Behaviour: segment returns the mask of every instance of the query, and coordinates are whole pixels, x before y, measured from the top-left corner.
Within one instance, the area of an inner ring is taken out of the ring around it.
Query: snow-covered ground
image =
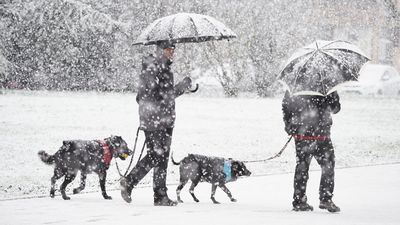
[[[400,164],[387,165],[341,169],[336,170],[336,182],[335,201],[341,208],[343,212],[332,214],[323,210],[318,209],[318,186],[320,173],[316,171],[311,173],[308,188],[309,203],[315,206],[314,212],[291,212],[292,174],[286,174],[263,176],[241,179],[235,183],[227,184],[239,202],[231,203],[221,190],[217,190],[216,198],[223,204],[218,205],[212,204],[209,198],[211,188],[209,184],[201,183],[195,191],[201,202],[194,203],[186,189],[181,193],[185,202],[175,207],[152,207],[152,188],[138,188],[133,191],[133,203],[127,204],[120,198],[118,190],[110,193],[115,200],[103,200],[99,193],[74,195],[70,201],[63,201],[59,195],[54,200],[48,197],[31,199],[0,201],[0,212],[1,224],[7,225],[56,224],[62,225],[79,224],[144,224],[205,225],[229,224],[233,225],[246,224],[264,224],[329,225],[333,224],[338,225],[348,224],[355,225],[371,224],[388,225],[398,225],[400,220],[400,188]],[[177,185],[170,185],[170,191],[174,190]]]
[[[399,212],[399,165],[338,170],[336,198],[343,211],[340,216],[322,214],[320,210],[310,214],[295,214],[290,211],[292,188],[292,172],[295,164],[294,147],[292,142],[281,157],[268,162],[247,164],[255,176],[230,185],[233,193],[240,201],[234,204],[228,203],[223,193],[216,196],[226,204],[219,206],[211,205],[207,198],[211,188],[205,184],[195,190],[204,201],[199,204],[192,204],[188,196],[184,197],[189,203],[180,206],[176,209],[154,209],[151,205],[151,188],[138,188],[133,205],[127,205],[122,202],[118,192],[111,192],[118,189],[118,174],[113,161],[109,171],[107,188],[115,199],[107,203],[101,199],[97,176],[89,174],[86,194],[74,196],[71,202],[62,201],[60,197],[53,199],[48,198],[49,186],[53,168],[42,163],[37,156],[37,151],[44,150],[50,153],[57,151],[64,139],[101,139],[113,134],[122,136],[132,148],[138,123],[137,107],[134,94],[106,93],[74,93],[7,91],[0,95],[0,156],[2,160],[0,167],[0,200],[43,196],[47,197],[21,200],[0,201],[0,218],[7,218],[8,224],[18,224],[34,220],[36,224],[68,221],[67,212],[81,214],[69,220],[102,223],[106,221],[134,221],[149,218],[165,221],[160,215],[178,223],[191,222],[202,224],[216,216],[223,221],[243,221],[257,223],[278,222],[283,218],[289,224],[305,219],[324,218],[328,222],[346,224],[384,224],[393,224],[400,221],[393,211]],[[249,98],[228,99],[199,97],[195,95],[180,97],[177,101],[177,118],[172,147],[175,159],[179,160],[189,153],[198,153],[244,160],[264,159],[278,152],[287,139],[283,127],[280,98],[267,99]],[[366,98],[355,96],[344,96],[341,101],[343,110],[333,118],[332,138],[335,146],[337,168],[343,168],[395,163],[400,163],[400,99]],[[178,167],[170,165],[168,183],[175,185],[178,179]],[[313,205],[317,206],[317,184],[310,184],[309,192]],[[151,173],[141,182],[140,187],[149,187],[151,179]],[[119,161],[120,165],[124,170],[128,163]],[[313,161],[312,170],[318,170],[318,165]],[[111,209],[111,213],[105,213],[103,208]],[[143,134],[140,134],[139,143],[143,142]],[[77,179],[69,188],[78,185]],[[170,196],[175,196],[172,185]],[[27,216],[19,216],[23,211]],[[319,178],[318,172],[313,177]]]

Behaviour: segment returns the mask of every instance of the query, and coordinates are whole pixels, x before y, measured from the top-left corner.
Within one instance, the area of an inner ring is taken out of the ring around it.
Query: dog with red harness
[[[55,184],[57,180],[64,176],[64,180],[60,187],[60,191],[63,199],[67,200],[71,199],[65,193],[66,186],[74,180],[79,170],[81,173],[81,177],[80,186],[72,190],[75,195],[85,188],[87,174],[93,172],[98,173],[103,199],[112,199],[111,196],[107,195],[105,185],[107,175],[107,171],[110,165],[112,159],[117,157],[124,160],[128,157],[131,151],[128,147],[126,142],[119,136],[113,136],[100,140],[68,140],[64,141],[61,147],[54,155],[50,155],[44,151],[39,151],[38,154],[41,160],[48,165],[55,165],[53,177],[51,179],[51,184],[50,195],[53,199],[55,195]]]

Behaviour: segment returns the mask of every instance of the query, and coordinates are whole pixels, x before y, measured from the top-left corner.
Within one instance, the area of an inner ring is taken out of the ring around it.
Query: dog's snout
[[[250,176],[252,174],[251,171],[250,171],[247,169],[244,170],[244,175],[246,176]]]

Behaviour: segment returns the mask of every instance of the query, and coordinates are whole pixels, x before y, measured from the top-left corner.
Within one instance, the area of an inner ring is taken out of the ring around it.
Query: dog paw
[[[216,200],[213,196],[211,199],[214,204],[220,204],[220,202],[216,201]]]
[[[50,197],[53,198],[55,197],[55,191],[56,190],[52,189],[50,191]]]
[[[184,203],[182,200],[178,199],[177,201],[180,203]]]
[[[63,196],[63,199],[66,200],[70,200],[71,198],[67,196]]]
[[[73,194],[77,194],[80,193],[81,189],[80,191],[80,188],[77,188],[73,189]]]
[[[236,202],[238,201],[234,198],[229,199],[232,201],[230,202]]]
[[[108,200],[112,200],[112,197],[107,195],[103,195],[104,199]]]

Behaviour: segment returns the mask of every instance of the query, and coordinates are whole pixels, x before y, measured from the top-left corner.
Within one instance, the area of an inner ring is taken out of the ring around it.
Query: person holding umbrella
[[[296,165],[294,178],[293,211],[312,211],[313,207],[307,202],[306,189],[309,176],[308,172],[311,161],[314,157],[320,166],[322,171],[319,189],[319,208],[326,209],[330,212],[339,212],[340,208],[334,204],[332,200],[335,184],[334,178],[335,156],[331,138],[332,114],[338,113],[341,108],[339,94],[333,89],[339,84],[351,80],[357,80],[361,66],[369,60],[362,51],[355,46],[345,41],[318,41],[299,49],[291,56],[278,78],[284,82],[290,91],[286,92],[282,102],[283,118],[285,125],[285,131],[295,139],[296,157]]]
[[[283,117],[285,124],[285,131],[295,139],[296,155],[296,166],[294,180],[293,211],[312,211],[313,207],[307,203],[306,189],[308,178],[308,172],[311,160],[314,156],[321,168],[322,172],[319,190],[320,208],[325,209],[331,212],[339,212],[340,208],[333,203],[332,199],[334,188],[334,175],[335,159],[334,150],[330,136],[332,121],[331,114],[335,114],[339,112],[341,108],[338,92],[333,92],[327,96],[307,95],[292,95],[288,92],[286,92],[282,103]]]
[[[175,46],[166,40],[157,44],[155,56],[151,55],[144,58],[142,66],[142,70],[136,99],[139,105],[140,128],[144,131],[146,139],[147,153],[121,182],[121,195],[124,200],[129,203],[131,202],[131,191],[150,170],[154,168],[153,182],[154,200],[154,205],[159,206],[174,206],[178,203],[170,199],[167,194],[166,180],[168,163],[175,118],[175,99],[191,87],[192,82],[190,78],[186,77],[176,85],[174,85],[174,77],[171,71],[171,67]]]
[[[132,190],[149,171],[154,168],[153,184],[154,196],[154,205],[159,206],[175,206],[178,202],[170,200],[167,194],[166,179],[171,142],[175,119],[175,98],[181,95],[190,88],[192,82],[190,78],[186,77],[178,84],[174,86],[174,78],[170,68],[175,47],[174,43],[195,43],[208,41],[223,40],[235,38],[236,34],[222,23],[212,17],[204,15],[191,13],[179,13],[160,18],[156,20],[145,28],[135,41],[134,45],[156,45],[157,47],[155,56],[151,55],[144,58],[142,66],[142,72],[140,76],[140,83],[138,91],[137,100],[139,105],[140,127],[144,130],[146,138],[146,144],[148,148],[147,155],[132,169],[128,175],[121,180],[121,196],[128,203],[132,202],[131,195]],[[197,84],[195,90],[190,90],[190,92],[195,92],[199,86]]]

